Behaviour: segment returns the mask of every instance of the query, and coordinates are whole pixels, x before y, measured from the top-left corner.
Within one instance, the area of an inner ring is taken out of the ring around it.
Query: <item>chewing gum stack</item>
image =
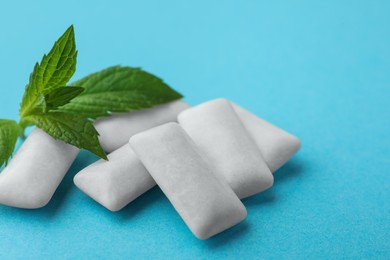
[[[100,160],[84,169],[75,176],[74,181],[77,187],[110,210],[117,211],[157,184],[167,197],[194,235],[200,239],[206,239],[227,229],[243,220],[246,216],[246,210],[240,199],[256,194],[271,187],[273,183],[273,172],[283,165],[300,147],[299,139],[261,119],[240,107],[224,99],[216,99],[185,110],[178,114],[178,123],[166,123],[128,137],[131,141],[108,155],[109,161]]]

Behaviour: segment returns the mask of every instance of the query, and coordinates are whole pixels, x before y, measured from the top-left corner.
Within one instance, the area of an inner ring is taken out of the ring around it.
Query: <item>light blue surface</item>
[[[207,241],[199,241],[192,235],[159,189],[155,188],[118,213],[110,212],[80,192],[72,183],[72,175],[96,159],[85,152],[80,155],[48,206],[39,210],[23,210],[0,206],[0,259],[91,258],[115,259],[148,258],[277,258],[390,258],[390,22],[390,1],[226,1],[77,1],[59,2],[51,1],[3,1],[0,5],[0,76],[0,118],[17,118],[19,100],[34,64],[70,24],[74,23],[79,54],[77,71],[73,80],[114,64],[139,66],[160,76],[186,96],[186,101],[195,104],[217,97],[226,97],[300,137],[303,144],[301,151],[275,175],[275,185],[269,191],[245,200],[249,216],[242,224]]]

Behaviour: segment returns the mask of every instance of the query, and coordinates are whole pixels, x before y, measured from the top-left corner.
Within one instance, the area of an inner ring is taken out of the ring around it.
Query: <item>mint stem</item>
[[[30,123],[22,118],[19,122],[18,125],[19,123],[20,128],[20,132],[19,136],[24,139],[26,138],[25,131],[26,128],[33,125],[33,124]]]

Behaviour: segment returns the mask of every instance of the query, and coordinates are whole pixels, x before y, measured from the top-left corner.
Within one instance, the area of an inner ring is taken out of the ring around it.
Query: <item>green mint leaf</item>
[[[59,87],[65,86],[74,73],[76,66],[76,61],[77,53],[74,35],[74,31],[73,26],[70,26],[62,36],[57,40],[49,53],[44,55],[40,63],[36,63],[33,71],[30,76],[29,82],[26,87],[24,95],[21,103],[20,114],[23,117],[40,111],[40,94]]]
[[[72,85],[83,87],[86,90],[71,101],[71,102],[60,108],[60,110],[90,118],[95,118],[107,116],[112,112],[127,112],[135,110],[147,108],[179,99],[183,96],[171,88],[157,77],[138,68],[125,67],[119,66],[114,66],[96,73],[94,73],[75,82]]]
[[[106,155],[99,144],[98,134],[91,121],[88,120],[81,116],[59,112],[49,112],[44,114],[27,116],[24,120],[34,124],[56,139],[58,139],[64,142],[75,146],[79,148],[88,150],[101,158],[108,160]]]
[[[22,133],[22,128],[18,125],[16,121],[12,120],[10,120],[0,119],[0,168],[4,163],[7,164],[9,158],[12,154],[14,150],[17,139]]]
[[[66,87],[61,87],[54,89],[43,95],[44,99],[45,112],[46,111],[55,110],[60,106],[62,106],[68,103],[74,98],[84,91],[84,88],[80,87],[77,87],[70,86]]]

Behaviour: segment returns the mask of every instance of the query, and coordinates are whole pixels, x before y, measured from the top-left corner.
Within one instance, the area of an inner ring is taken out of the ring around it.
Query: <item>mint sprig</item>
[[[98,134],[90,121],[84,117],[62,113],[55,113],[51,111],[69,102],[84,90],[79,87],[65,87],[68,82],[76,70],[76,65],[77,53],[74,34],[74,29],[71,25],[65,32],[54,44],[50,52],[44,55],[40,63],[36,64],[32,73],[30,76],[30,80],[26,87],[24,96],[21,103],[20,112],[21,119],[19,124],[24,128],[30,125],[35,125],[40,128],[53,137],[80,148],[86,149],[102,158],[107,159],[105,154],[98,141]]]
[[[44,55],[40,63],[36,63],[33,72],[31,73],[29,82],[26,87],[20,107],[20,115],[22,118],[25,116],[36,113],[36,109],[40,108],[41,102],[40,98],[42,94],[44,94],[54,89],[65,86],[76,70],[76,63],[77,53],[74,34],[74,29],[71,25],[60,38],[55,43],[49,53]]]
[[[104,159],[108,159],[100,145],[98,139],[98,133],[92,124],[94,119],[107,116],[114,112],[127,112],[150,107],[178,99],[183,96],[171,88],[157,77],[138,68],[116,66],[94,73],[75,82],[70,86],[66,86],[76,70],[77,53],[73,26],[70,26],[65,32],[55,43],[49,53],[44,55],[40,63],[36,63],[33,71],[30,75],[29,82],[26,87],[20,107],[20,119],[19,123],[13,120],[0,119],[0,166],[7,162],[12,154],[18,137],[24,135],[24,131],[27,126],[35,125],[53,137],[82,149],[86,149]]]

